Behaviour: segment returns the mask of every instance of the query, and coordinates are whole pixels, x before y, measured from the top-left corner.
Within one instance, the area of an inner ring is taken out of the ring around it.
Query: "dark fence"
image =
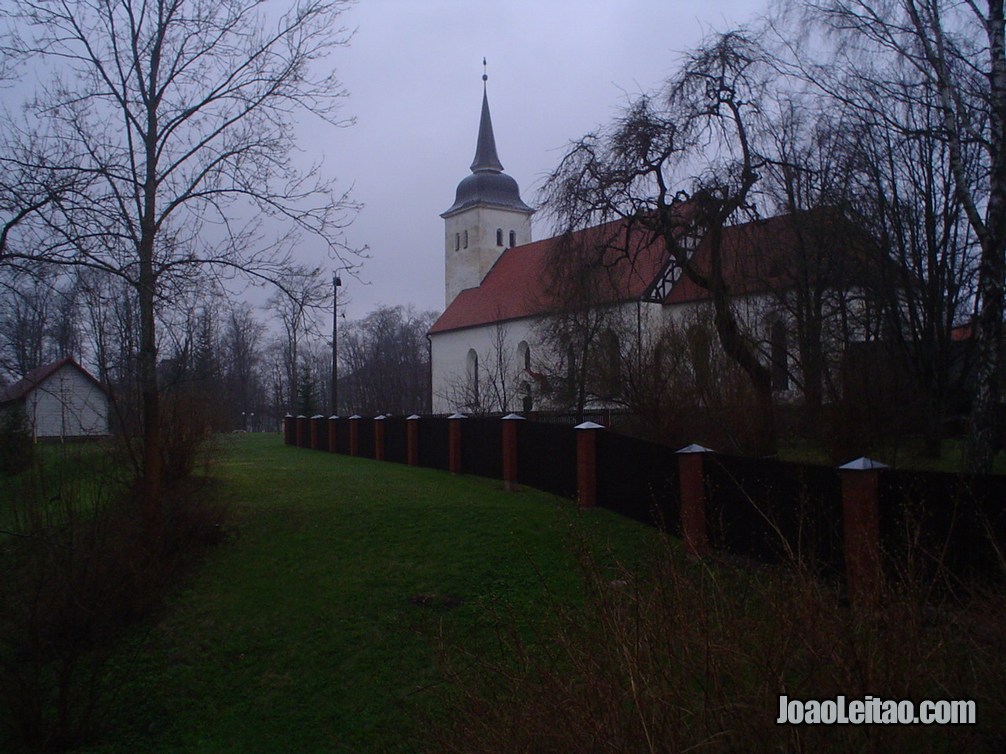
[[[601,431],[597,436],[597,501],[599,505],[648,524],[661,526],[680,534],[679,477],[677,455],[671,448],[630,437]]]
[[[404,417],[387,417],[383,421],[385,428],[385,460],[400,463],[407,463],[407,434],[408,420]]]
[[[707,454],[705,466],[706,489],[708,498],[706,521],[711,543],[716,547],[763,562],[774,563],[795,561],[829,573],[841,573],[844,566],[843,515],[841,483],[837,469],[762,459],[753,459]]]
[[[425,417],[419,421],[418,438],[419,442],[418,457],[419,466],[443,470],[449,470],[449,456],[448,419],[444,417]]]
[[[518,483],[564,497],[575,498],[577,490],[576,467],[576,442],[575,431],[571,427],[555,424],[544,424],[532,421],[520,421],[517,434],[518,442],[518,456],[517,479]]]
[[[840,469],[707,453],[677,454],[672,448],[598,429],[575,429],[565,424],[482,416],[452,420],[441,416],[410,420],[400,417],[332,420],[339,453],[350,453],[350,425],[356,425],[358,456],[375,458],[375,423],[384,427],[384,459],[408,463],[410,427],[415,427],[418,465],[432,469],[451,470],[451,423],[460,427],[460,446],[455,446],[463,472],[502,480],[505,459],[516,475],[505,480],[559,495],[597,504],[629,517],[682,534],[689,552],[701,555],[710,547],[766,563],[797,562],[827,576],[845,573],[850,588],[876,594],[875,564],[883,561],[888,575],[932,585],[939,579],[951,588],[978,580],[1002,580],[1006,575],[1006,477],[892,471],[865,460]],[[283,431],[286,443],[303,445],[309,430],[305,418],[287,417]],[[503,427],[510,420],[516,428],[516,444],[505,447]]]
[[[374,426],[374,421],[370,418],[364,418],[355,420],[358,426],[358,457],[371,459],[375,458],[375,448],[374,439],[375,435]]]
[[[459,421],[462,434],[461,455],[461,469],[465,473],[498,479],[502,478],[502,420],[498,418],[478,417],[470,417]]]
[[[311,417],[310,424],[312,436],[317,438],[317,450],[328,451],[328,418],[320,416]]]
[[[344,416],[336,420],[336,441],[337,445],[336,452],[349,455],[350,451],[350,420]]]
[[[880,476],[878,490],[881,544],[888,571],[913,580],[929,583],[935,577],[942,577],[954,588],[958,581],[971,582],[996,575],[1003,576],[1006,560],[1006,476],[962,476],[939,473],[927,473],[886,470]]]

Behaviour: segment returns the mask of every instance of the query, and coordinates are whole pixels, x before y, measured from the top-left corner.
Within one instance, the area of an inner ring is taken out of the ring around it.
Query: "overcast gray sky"
[[[344,14],[345,25],[358,29],[350,47],[335,55],[336,68],[349,93],[344,112],[358,121],[350,129],[318,129],[303,145],[309,152],[324,151],[325,171],[337,177],[340,187],[354,186],[353,197],[366,206],[346,233],[350,245],[369,245],[371,257],[360,272],[363,281],[345,279],[346,317],[359,319],[380,304],[414,304],[418,309],[443,309],[443,221],[438,215],[452,204],[457,183],[466,176],[474,153],[482,91],[482,57],[488,58],[489,98],[499,155],[506,172],[517,180],[524,200],[533,206],[543,176],[557,164],[567,143],[611,119],[630,94],[652,89],[673,70],[680,53],[696,45],[707,34],[746,22],[765,5],[757,0],[535,0],[361,0]],[[534,223],[535,240],[552,234],[542,220]]]

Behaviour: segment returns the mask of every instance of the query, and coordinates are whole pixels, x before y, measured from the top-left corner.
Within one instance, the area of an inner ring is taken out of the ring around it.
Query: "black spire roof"
[[[470,168],[473,173],[490,171],[491,172],[502,172],[503,168],[497,153],[486,89],[484,88],[476,153]]]
[[[458,185],[454,204],[440,216],[445,217],[479,204],[531,213],[535,211],[521,200],[517,183],[513,178],[505,174],[497,153],[485,83],[487,76],[483,74],[484,87],[481,113],[475,157],[470,167],[472,174],[463,179]]]

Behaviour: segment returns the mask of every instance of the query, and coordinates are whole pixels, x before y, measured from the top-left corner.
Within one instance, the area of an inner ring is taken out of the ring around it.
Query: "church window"
[[[526,341],[522,341],[517,345],[518,358],[523,367],[524,370],[529,371],[531,370],[531,356],[529,347]]]
[[[496,242],[497,246],[503,246],[503,233],[502,229],[496,229]]]
[[[460,247],[460,234],[456,233],[455,238],[455,250],[457,251]]]
[[[478,355],[474,349],[469,349],[467,357],[468,396],[468,405],[473,408],[479,406],[479,362]]]
[[[469,243],[469,234],[468,230],[464,230],[464,248],[468,249]]]
[[[516,245],[516,234],[514,230],[510,230],[509,235],[509,247],[512,248]]]

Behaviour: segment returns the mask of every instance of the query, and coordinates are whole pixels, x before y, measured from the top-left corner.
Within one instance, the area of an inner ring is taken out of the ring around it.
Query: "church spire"
[[[472,173],[487,172],[503,172],[503,167],[498,157],[488,103],[486,82],[488,77],[485,71],[486,62],[483,58],[484,71],[483,76],[484,88],[481,114],[476,152],[471,168]]]

